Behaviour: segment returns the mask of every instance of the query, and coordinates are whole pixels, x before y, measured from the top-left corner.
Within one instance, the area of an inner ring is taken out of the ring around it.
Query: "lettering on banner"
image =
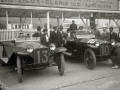
[[[0,0],[0,3],[4,2],[4,4],[7,3],[5,4],[10,4],[25,5],[40,6],[53,7],[57,7],[72,8],[76,8],[80,9],[81,8],[90,9],[94,9],[109,10],[116,10],[120,9],[118,7],[118,0],[7,0],[3,1],[5,0]]]

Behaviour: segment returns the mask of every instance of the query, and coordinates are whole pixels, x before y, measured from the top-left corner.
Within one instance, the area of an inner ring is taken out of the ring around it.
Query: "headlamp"
[[[26,48],[26,49],[28,53],[32,53],[34,49],[35,48],[31,45],[28,45]]]
[[[56,49],[56,45],[52,43],[52,44],[49,45],[50,50],[52,50],[52,51]]]
[[[115,41],[113,40],[111,40],[111,44],[114,45],[115,45]]]
[[[97,41],[95,43],[96,48],[97,47],[101,44]]]

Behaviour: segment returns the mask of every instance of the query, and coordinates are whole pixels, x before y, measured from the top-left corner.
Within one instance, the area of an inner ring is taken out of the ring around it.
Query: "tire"
[[[19,83],[22,83],[23,79],[22,69],[21,64],[21,60],[20,56],[17,56],[17,62],[16,60],[17,64],[17,71],[18,79]]]
[[[0,60],[0,66],[5,66],[5,65],[4,61]]]
[[[94,53],[91,49],[86,49],[84,55],[84,61],[88,69],[89,69],[93,70],[95,68],[96,64],[96,57]]]
[[[6,52],[5,54],[5,50],[2,51],[2,56],[3,58],[7,57]],[[0,66],[5,66],[5,65],[4,61],[0,60]]]
[[[60,75],[62,76],[64,74],[65,66],[64,54],[62,52],[60,55],[60,62],[58,64],[58,70]]]

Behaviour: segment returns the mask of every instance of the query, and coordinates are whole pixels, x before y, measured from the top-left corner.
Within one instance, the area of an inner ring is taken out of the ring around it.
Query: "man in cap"
[[[66,41],[74,41],[76,38],[77,40],[76,33],[77,32],[73,31],[70,33],[70,37],[67,37]]]
[[[77,30],[77,25],[75,24],[75,20],[72,20],[72,24],[70,26],[70,30],[72,31]]]
[[[33,34],[33,37],[40,37],[40,40],[42,36],[41,27],[39,25],[37,28],[37,32]]]
[[[103,28],[103,33],[101,35],[101,40],[108,41],[110,41],[110,35],[107,31],[107,27],[103,27],[102,30]]]
[[[114,31],[113,33],[113,27],[111,27],[109,28],[110,32],[110,41],[113,40],[116,42],[117,42],[117,35]]]
[[[57,26],[55,26],[52,28],[55,30],[50,33],[50,43],[54,43],[56,46],[57,47],[63,46],[62,45],[62,37],[61,33],[57,30]]]
[[[48,31],[49,30],[45,29],[43,31],[44,34],[42,35],[41,42],[42,44],[48,47],[49,46],[49,42]]]

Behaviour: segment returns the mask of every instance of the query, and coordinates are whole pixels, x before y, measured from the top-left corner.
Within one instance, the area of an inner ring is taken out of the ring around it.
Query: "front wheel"
[[[84,61],[88,69],[92,69],[92,71],[95,67],[96,65],[96,57],[94,53],[91,49],[86,49],[84,55]]]
[[[0,60],[0,66],[4,66],[5,65],[4,61]]]
[[[21,63],[21,59],[19,55],[17,58],[17,71],[18,79],[19,83],[22,83],[23,79],[22,70]]]
[[[62,75],[64,74],[65,66],[64,54],[62,52],[60,55],[60,63],[59,61],[58,66],[59,74]]]

